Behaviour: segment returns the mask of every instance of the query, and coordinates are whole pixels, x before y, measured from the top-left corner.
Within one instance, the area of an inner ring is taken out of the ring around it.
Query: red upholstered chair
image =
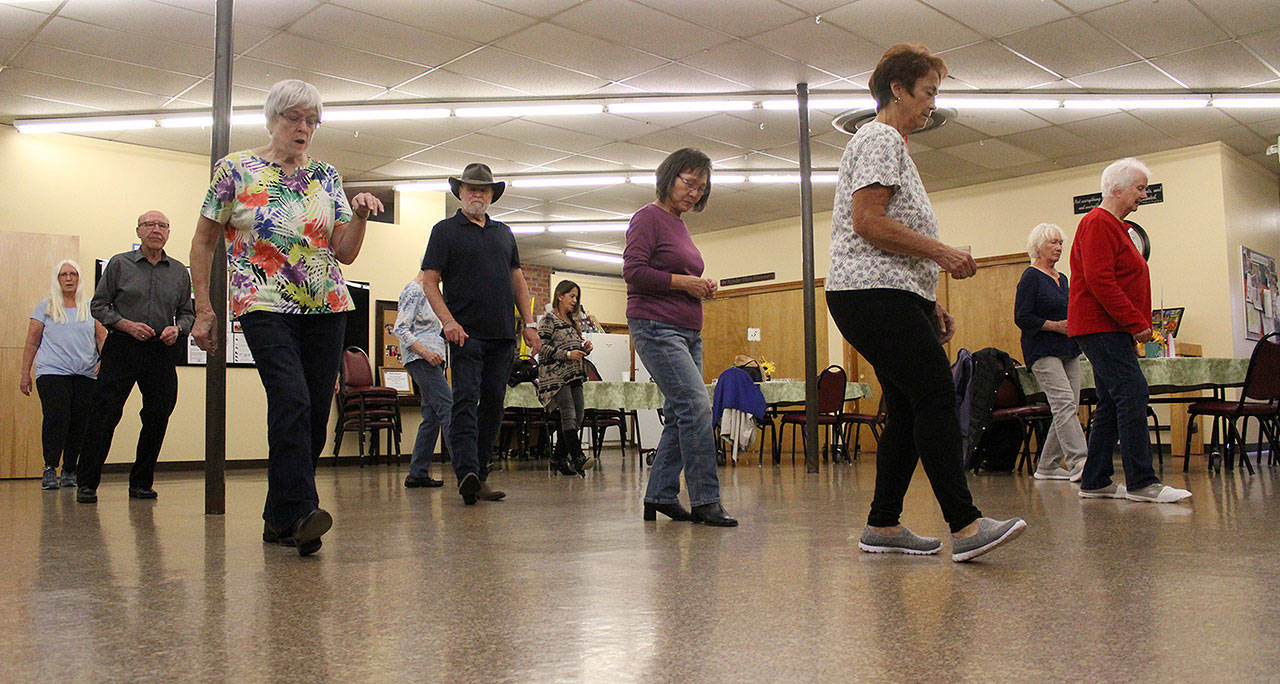
[[[1052,419],[1050,407],[1047,403],[1033,403],[1028,401],[1010,372],[1005,377],[997,389],[996,397],[991,415],[992,423],[1004,421],[1016,421],[1022,433],[1022,453],[1015,470],[1021,469],[1025,464],[1028,474],[1032,474],[1036,467],[1036,463],[1030,452],[1030,442],[1034,433],[1042,443],[1049,423]]]
[[[1272,333],[1259,340],[1252,354],[1240,398],[1235,401],[1212,399],[1194,403],[1188,409],[1188,435],[1184,453],[1184,472],[1188,471],[1190,447],[1190,422],[1197,416],[1210,416],[1214,418],[1213,444],[1216,448],[1219,432],[1219,420],[1227,424],[1223,435],[1225,460],[1231,468],[1233,449],[1239,452],[1241,461],[1252,475],[1253,469],[1248,459],[1245,441],[1248,418],[1254,417],[1259,423],[1260,435],[1268,437],[1271,458],[1276,460],[1280,439],[1280,333]],[[1261,452],[1257,458],[1261,467]]]
[[[823,451],[824,459],[831,450],[833,438],[835,446],[840,446],[843,410],[847,376],[845,370],[837,365],[832,365],[822,371],[817,379],[817,422],[820,427],[826,427],[826,442]],[[795,461],[795,432],[800,431],[803,446],[807,448],[806,439],[803,429],[807,422],[806,412],[784,412],[779,423],[779,446],[781,442],[781,432],[788,425],[792,426],[792,446],[793,466]]]
[[[371,459],[376,458],[378,454],[377,432],[381,429],[387,431],[388,457],[393,453],[397,463],[401,457],[400,444],[401,429],[398,392],[393,388],[374,385],[370,363],[365,351],[357,347],[349,347],[343,352],[336,398],[338,413],[335,429],[333,453],[336,461],[344,433],[350,431],[358,432],[361,466],[365,461],[365,439],[366,433],[373,438]]]
[[[886,407],[883,392],[876,413],[872,414],[856,413],[847,413],[842,415],[842,422],[844,426],[843,440],[847,448],[852,447],[851,458],[856,460],[860,452],[859,440],[861,427],[866,424],[871,430],[874,437],[878,441],[886,420]]]

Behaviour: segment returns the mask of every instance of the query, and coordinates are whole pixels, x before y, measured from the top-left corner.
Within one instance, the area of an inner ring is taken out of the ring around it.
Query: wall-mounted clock
[[[1149,260],[1150,252],[1150,245],[1149,238],[1145,230],[1138,224],[1130,220],[1124,221],[1128,228],[1128,234],[1130,238],[1139,252],[1145,260]]]

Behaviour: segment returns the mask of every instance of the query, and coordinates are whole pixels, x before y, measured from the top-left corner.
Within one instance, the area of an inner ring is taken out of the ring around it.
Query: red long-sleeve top
[[[1107,210],[1097,207],[1084,216],[1076,232],[1070,254],[1071,284],[1068,307],[1068,335],[1072,337],[1101,332],[1125,332],[1136,334],[1151,327],[1151,301],[1149,272],[1147,264],[1128,235],[1127,226]]]

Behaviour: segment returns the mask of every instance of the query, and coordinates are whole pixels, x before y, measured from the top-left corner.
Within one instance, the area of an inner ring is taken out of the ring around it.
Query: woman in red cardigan
[[[1147,382],[1136,360],[1135,343],[1152,340],[1149,272],[1147,264],[1131,240],[1123,218],[1136,210],[1145,197],[1150,170],[1137,159],[1125,158],[1110,164],[1101,177],[1103,202],[1083,217],[1075,235],[1069,261],[1074,282],[1068,302],[1068,335],[1075,340],[1092,365],[1098,399],[1088,443],[1088,453],[1081,480],[1081,498],[1125,498],[1139,502],[1172,503],[1191,497],[1191,492],[1161,484],[1153,469],[1146,419],[1149,394]],[[1113,451],[1119,439],[1126,485],[1113,483]]]

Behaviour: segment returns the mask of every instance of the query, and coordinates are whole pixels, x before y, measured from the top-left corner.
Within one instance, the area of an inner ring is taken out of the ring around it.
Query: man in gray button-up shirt
[[[136,383],[142,394],[141,426],[135,461],[129,478],[129,497],[155,500],[154,470],[170,416],[177,399],[176,362],[194,322],[190,276],[185,265],[163,252],[170,233],[169,221],[160,211],[148,211],[139,217],[136,231],[140,245],[139,249],[115,255],[104,268],[91,303],[91,312],[110,332],[102,350],[96,397],[77,473],[77,502],[96,503],[96,491],[115,429],[122,415],[123,407]]]

